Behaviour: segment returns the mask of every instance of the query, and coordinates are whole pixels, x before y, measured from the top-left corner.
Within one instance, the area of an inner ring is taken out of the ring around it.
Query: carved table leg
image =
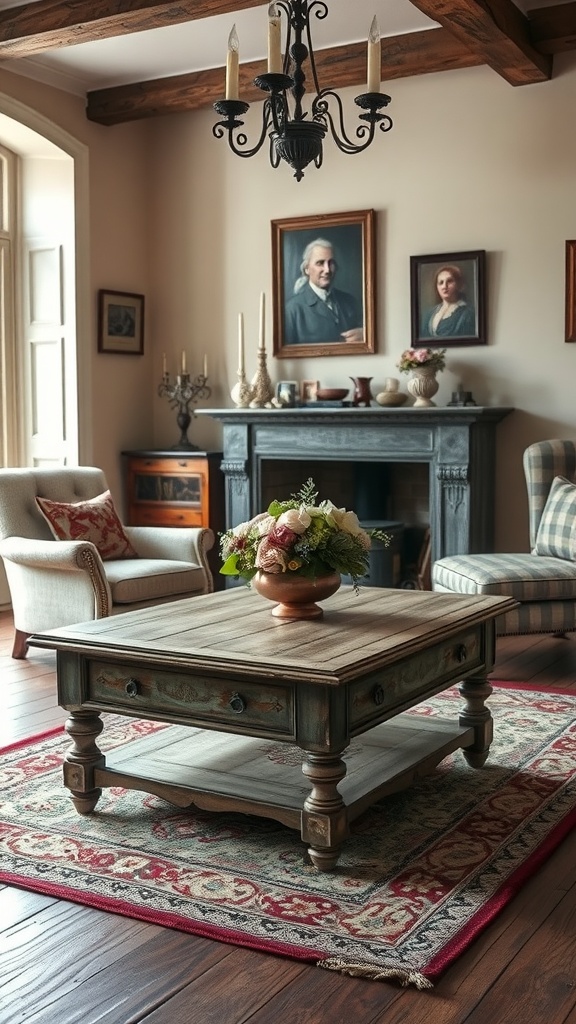
[[[347,810],[337,786],[346,774],[346,765],[339,755],[306,752],[306,758],[302,767],[303,773],[311,783],[312,789],[304,804],[301,834],[303,841],[310,843],[308,852],[313,864],[318,870],[329,871],[335,868],[343,842],[349,834]]]
[[[484,702],[494,690],[485,677],[472,677],[463,681],[458,687],[465,700],[465,705],[460,714],[459,719],[460,725],[464,727],[474,727],[475,737],[473,745],[463,750],[464,756],[469,764],[473,767],[482,767],[486,761],[493,736],[493,721],[490,711]]]
[[[103,729],[103,724],[98,713],[86,711],[72,712],[65,724],[65,729],[72,739],[73,744],[66,754],[63,767],[64,783],[71,792],[71,798],[77,811],[83,815],[93,811],[103,790],[94,787],[94,769],[105,767],[105,757],[94,742]]]

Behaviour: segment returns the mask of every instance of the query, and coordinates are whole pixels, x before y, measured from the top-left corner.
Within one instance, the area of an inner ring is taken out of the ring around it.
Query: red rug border
[[[266,954],[284,956],[300,962],[319,964],[330,956],[320,951],[304,950],[273,940],[260,941],[235,931],[182,918],[177,914],[140,908],[116,898],[105,898],[95,894],[46,882],[29,880],[0,870],[1,883],[84,906],[162,927],[167,927],[210,940],[252,949]],[[568,835],[576,826],[576,807],[544,838],[540,845],[463,928],[444,949],[421,970],[422,975],[431,981],[437,981],[511,902],[523,886],[540,868]],[[576,696],[571,688],[488,679],[489,684],[502,689],[525,690],[547,694]],[[0,755],[56,736],[66,731],[62,725],[31,737],[19,740],[0,749]]]

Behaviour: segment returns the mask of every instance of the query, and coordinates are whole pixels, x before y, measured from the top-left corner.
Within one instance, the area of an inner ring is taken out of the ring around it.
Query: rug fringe
[[[368,978],[372,980],[398,980],[403,988],[413,984],[419,990],[434,988],[432,982],[417,970],[392,967],[381,967],[372,963],[347,961],[336,958],[328,958],[317,962],[317,966],[352,976]]]

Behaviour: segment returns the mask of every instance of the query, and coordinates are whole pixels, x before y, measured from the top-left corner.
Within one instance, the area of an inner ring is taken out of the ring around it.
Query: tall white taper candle
[[[244,357],[244,321],[243,314],[241,311],[238,315],[238,372],[243,374],[245,370]]]
[[[268,8],[268,65],[267,67],[268,73],[282,73],[283,64],[281,50],[281,22],[280,13],[275,2],[271,2]]]
[[[235,24],[229,34],[226,67],[226,83],[225,98],[228,100],[238,100],[239,96],[239,41]]]
[[[262,291],[260,298],[260,307],[259,330],[259,348],[263,350],[265,347],[265,293]]]
[[[380,92],[381,58],[381,44],[378,23],[375,15],[370,28],[368,39],[367,58],[367,93],[376,93]]]

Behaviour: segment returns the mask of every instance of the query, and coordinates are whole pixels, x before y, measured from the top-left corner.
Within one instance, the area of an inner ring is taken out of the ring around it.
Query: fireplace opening
[[[368,584],[374,586],[397,587],[408,589],[429,589],[430,503],[429,464],[425,462],[351,462],[285,459],[262,459],[260,463],[259,492],[256,496],[256,508],[265,509],[275,499],[282,500],[298,492],[309,477],[314,481],[319,500],[329,499],[336,505],[356,512],[365,528],[379,527],[392,536],[389,548],[375,542],[371,554]]]

